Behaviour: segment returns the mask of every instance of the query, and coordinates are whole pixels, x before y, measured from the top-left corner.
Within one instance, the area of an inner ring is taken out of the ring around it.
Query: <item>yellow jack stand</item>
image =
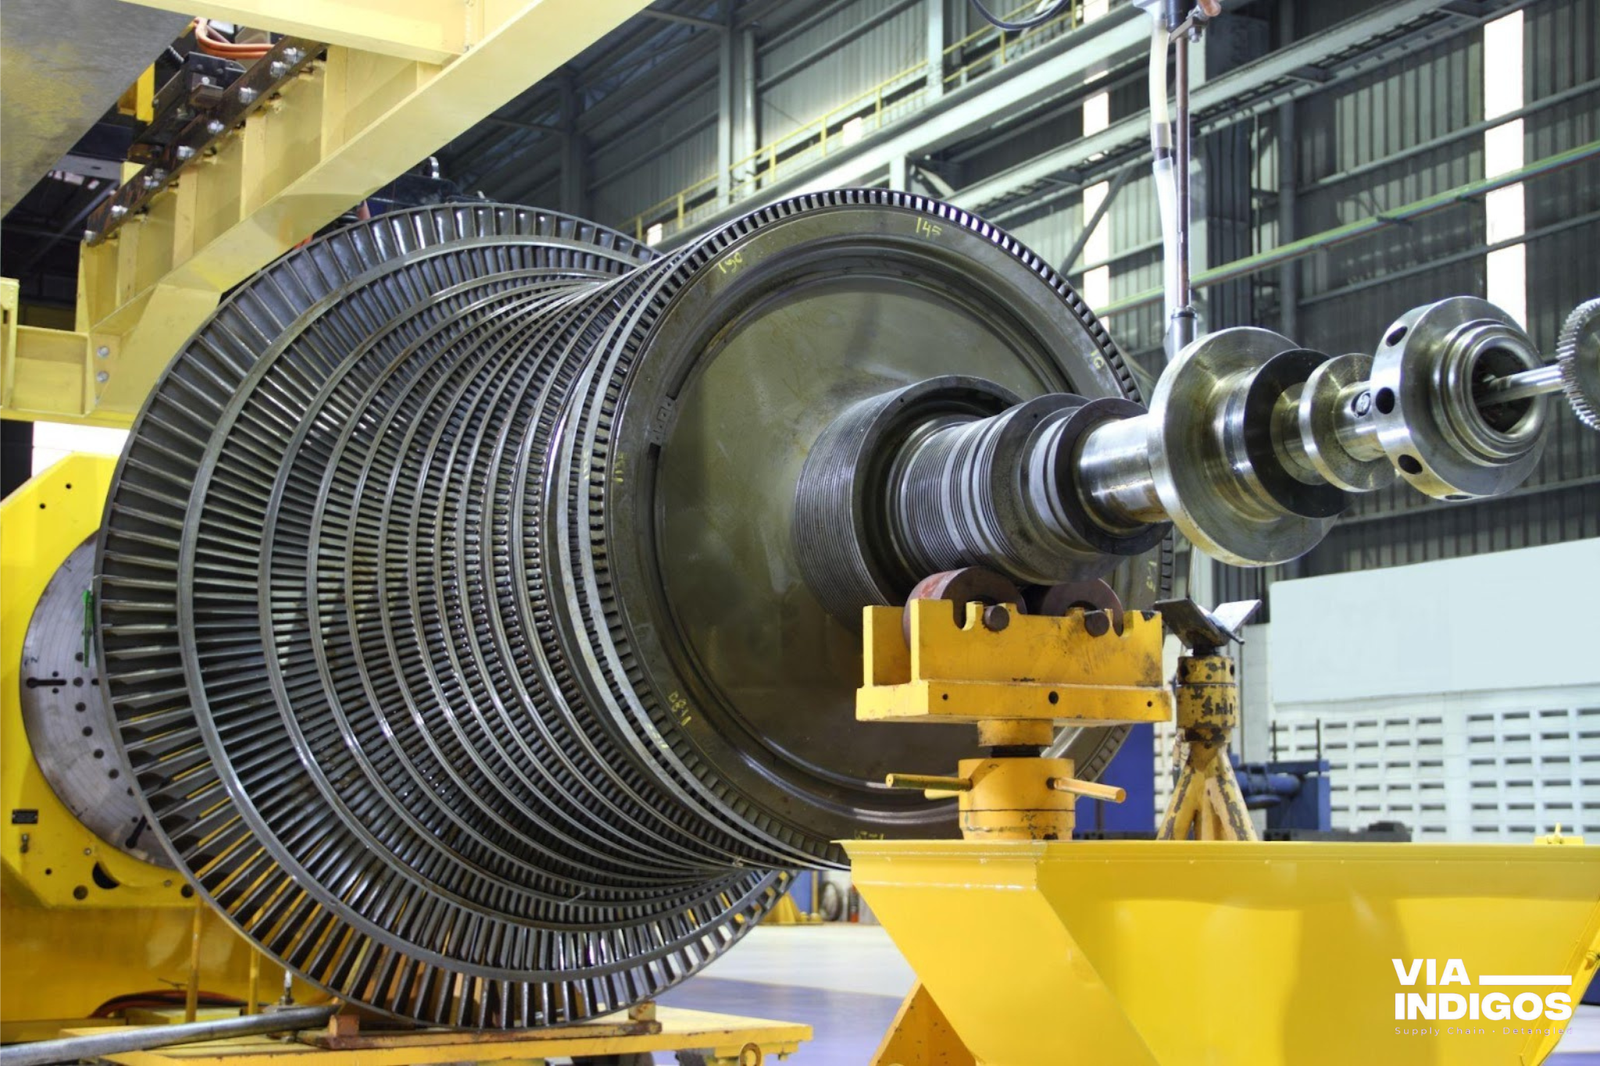
[[[1228,757],[1229,741],[1239,722],[1239,698],[1234,661],[1219,650],[1238,637],[1238,630],[1259,605],[1259,600],[1224,605],[1211,613],[1186,600],[1160,603],[1167,627],[1194,652],[1179,658],[1176,677],[1176,721],[1184,749],[1182,768],[1157,833],[1157,839],[1258,840]]]

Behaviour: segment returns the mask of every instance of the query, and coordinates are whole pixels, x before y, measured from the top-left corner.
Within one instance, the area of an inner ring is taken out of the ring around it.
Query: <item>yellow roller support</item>
[[[1595,969],[1600,943],[1600,848],[1577,846],[1094,841],[1007,843],[847,841],[857,885],[977,1063],[996,1066],[1090,1063],[1123,1066],[1533,1066],[1553,1049],[1565,1023],[1547,1018],[1396,1018],[1396,993],[1431,997],[1436,1016],[1442,996],[1567,994],[1575,1005]],[[1571,980],[1563,986],[1484,985],[1483,977],[1556,977]],[[1429,984],[1429,960],[1436,980],[1465,975],[1470,984]],[[1403,985],[1394,961],[1415,983]]]

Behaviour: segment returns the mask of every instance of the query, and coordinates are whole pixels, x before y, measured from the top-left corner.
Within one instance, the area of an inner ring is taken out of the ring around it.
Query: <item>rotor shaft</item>
[[[1480,407],[1533,398],[1561,391],[1563,387],[1563,377],[1560,365],[1555,362],[1537,368],[1490,380],[1475,390],[1475,396]]]

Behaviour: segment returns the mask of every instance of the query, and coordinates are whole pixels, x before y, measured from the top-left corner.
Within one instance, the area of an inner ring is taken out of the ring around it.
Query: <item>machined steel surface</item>
[[[1297,481],[1271,439],[1272,416],[1279,398],[1289,389],[1302,386],[1325,357],[1299,349],[1291,340],[1266,330],[1244,327],[1211,333],[1185,348],[1160,376],[1148,413],[1095,428],[1084,439],[1078,469],[1085,481],[1079,489],[1107,525],[1147,522],[1166,516],[1205,554],[1239,565],[1260,565],[1296,557],[1320,542],[1343,505],[1343,494],[1322,484]]]
[[[34,758],[53,791],[71,813],[105,843],[139,860],[170,866],[137,799],[134,776],[116,744],[116,727],[93,654],[85,600],[93,581],[94,542],[92,538],[73,551],[55,573],[35,606],[23,644],[20,696],[23,723]]]
[[[1477,388],[1484,379],[1502,378],[1541,367],[1543,361],[1527,336],[1509,315],[1488,302],[1470,297],[1456,297],[1412,310],[1389,327],[1375,353],[1370,383],[1377,440],[1386,455],[1413,488],[1435,498],[1455,500],[1496,495],[1522,484],[1543,452],[1547,404],[1542,396],[1481,406]]]
[[[1386,329],[1373,357],[1354,353],[1333,358],[1261,328],[1240,327],[1211,334],[1186,347],[1159,377],[1147,412],[1095,425],[1085,436],[1069,464],[1077,496],[1106,531],[1169,519],[1200,551],[1236,565],[1264,565],[1294,558],[1316,546],[1354,493],[1375,491],[1399,476],[1428,496],[1453,501],[1500,495],[1522,485],[1543,451],[1548,425],[1546,394],[1566,389],[1575,415],[1584,420],[1588,395],[1600,396],[1600,301],[1579,308],[1569,320],[1556,364],[1544,365],[1528,336],[1505,311],[1477,297],[1453,297],[1411,310]]]
[[[607,1013],[657,993],[716,957],[779,898],[794,866],[842,863],[839,838],[950,836],[949,810],[882,786],[886,769],[946,771],[972,743],[965,730],[900,730],[853,721],[861,638],[826,611],[804,579],[791,535],[797,485],[811,445],[849,405],[929,378],[973,373],[1023,398],[1055,393],[1113,399],[1135,394],[1115,347],[1062,279],[1003,233],[955,209],[904,194],[859,190],[806,196],[765,208],[668,257],[575,219],[497,205],[451,205],[375,218],[294,252],[238,290],[172,363],[139,417],[113,487],[97,561],[100,654],[121,737],[154,823],[198,888],[245,933],[294,970],[344,997],[407,1019],[480,1027],[544,1025]],[[1170,555],[1162,548],[1129,562],[1116,578],[1129,603],[1155,600],[1169,581]],[[1082,776],[1095,777],[1121,741],[1119,731],[1084,731],[1072,749]]]

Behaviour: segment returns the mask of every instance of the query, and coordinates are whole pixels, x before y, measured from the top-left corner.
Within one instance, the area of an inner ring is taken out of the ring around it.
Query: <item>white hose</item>
[[[1173,134],[1168,103],[1167,58],[1169,43],[1168,31],[1158,11],[1152,10],[1154,27],[1152,34],[1149,79],[1154,186],[1160,214],[1163,243],[1163,280],[1166,320],[1170,320],[1179,307],[1179,244],[1176,176],[1172,156]]]
[[[1152,11],[1153,27],[1149,79],[1150,105],[1152,121],[1152,146],[1158,153],[1163,149],[1170,150],[1172,146],[1171,121],[1168,103],[1168,88],[1166,74],[1166,62],[1169,45],[1168,34],[1159,11]]]

